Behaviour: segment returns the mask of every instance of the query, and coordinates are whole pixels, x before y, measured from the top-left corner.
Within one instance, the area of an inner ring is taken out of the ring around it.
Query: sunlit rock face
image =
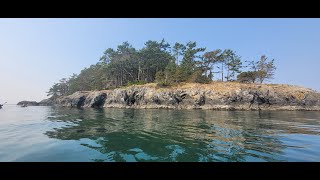
[[[158,87],[154,84],[141,85],[137,86],[133,86],[111,90],[95,91],[85,91],[77,92],[71,95],[58,98],[52,104],[62,106],[82,108],[82,107],[103,108],[101,107],[109,108],[113,107],[120,108],[159,108],[182,109],[206,109],[229,110],[320,110],[320,95],[318,92],[302,87],[286,85],[248,84],[233,82],[227,82],[223,83],[219,83],[203,84],[189,83],[177,86],[165,88]]]

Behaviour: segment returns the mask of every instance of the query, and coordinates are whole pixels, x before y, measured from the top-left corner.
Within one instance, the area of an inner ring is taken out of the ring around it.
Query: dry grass
[[[165,91],[169,89],[171,90],[180,89],[192,89],[209,90],[221,93],[221,94],[225,94],[239,90],[245,90],[243,89],[252,90],[272,90],[279,93],[288,95],[289,96],[293,96],[298,99],[302,99],[304,98],[306,93],[313,92],[314,92],[314,90],[298,86],[293,85],[281,84],[249,84],[237,82],[212,82],[208,84],[192,83],[182,83],[174,85],[169,87],[165,87],[159,88],[156,83],[151,83],[143,85],[134,85],[137,87],[145,87],[154,88],[158,90],[156,91]]]
[[[295,99],[301,100],[305,98],[307,94],[315,91],[311,89],[293,85],[281,84],[249,84],[237,82],[212,82],[208,84],[192,83],[182,83],[166,87],[160,87],[155,83],[150,83],[142,85],[135,85],[119,88],[122,89],[129,89],[133,87],[144,87],[154,89],[153,92],[162,92],[170,90],[176,90],[191,89],[205,91],[212,91],[217,93],[217,95],[227,95],[236,91],[247,90],[254,90],[265,91],[270,90],[270,92],[275,92],[289,98],[293,96]],[[108,93],[114,90],[103,90],[102,92]],[[85,91],[83,92],[77,92],[79,93],[83,93],[85,94],[91,91]],[[76,92],[73,96],[77,94]],[[152,93],[152,91],[149,92]]]

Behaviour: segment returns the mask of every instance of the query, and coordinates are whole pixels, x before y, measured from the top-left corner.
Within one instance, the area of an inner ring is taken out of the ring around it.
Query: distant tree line
[[[135,84],[142,84],[155,82],[160,85],[165,86],[183,82],[209,83],[215,79],[219,81],[237,81],[245,83],[263,83],[265,80],[272,79],[276,68],[273,59],[269,61],[265,55],[261,56],[260,60],[256,61],[243,61],[239,55],[237,55],[235,51],[228,49],[223,50],[219,49],[208,51],[202,47],[197,47],[196,42],[189,41],[185,44],[175,43],[172,48],[164,39],[158,42],[149,40],[145,43],[143,49],[137,50],[127,42],[124,42],[115,49],[110,48],[106,49],[100,59],[96,64],[84,69],[78,74],[73,74],[71,77],[62,79],[51,87],[48,92],[48,96],[53,98],[71,94],[77,91],[84,91],[108,89]]]

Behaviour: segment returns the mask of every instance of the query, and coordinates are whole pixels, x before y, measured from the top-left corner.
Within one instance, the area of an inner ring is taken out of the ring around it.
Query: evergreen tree
[[[249,61],[248,67],[250,71],[240,73],[243,68],[241,58],[234,51],[227,49],[223,51],[218,49],[201,54],[207,48],[198,48],[196,42],[189,41],[186,45],[176,42],[171,50],[170,44],[163,39],[160,41],[147,41],[142,49],[137,50],[132,45],[127,42],[118,45],[116,49],[108,48],[105,50],[97,63],[81,70],[80,74],[73,74],[69,79],[65,78],[56,83],[49,89],[48,94],[52,98],[68,95],[78,91],[86,91],[107,89],[117,87],[133,84],[140,84],[153,82],[157,82],[164,85],[168,85],[181,82],[191,82],[206,83],[212,81],[215,73],[221,73],[221,80],[227,79],[227,81],[234,80],[236,76],[240,82],[250,82],[254,83],[258,80],[261,84],[266,80],[273,78],[275,70],[274,60],[268,61],[267,56],[261,56],[260,61]],[[220,72],[215,72],[216,68],[220,69]],[[180,63],[180,56],[182,59]]]
[[[219,61],[220,63],[221,55],[222,51],[219,49],[211,51],[205,53],[203,56],[203,63],[205,67],[206,71],[205,72],[206,76],[211,79],[213,78],[213,73],[217,73],[218,72],[214,72],[214,67]],[[209,70],[209,74],[208,72]]]
[[[260,83],[263,83],[264,80],[272,79],[274,75],[274,70],[275,72],[276,68],[274,64],[274,59],[268,62],[267,60],[268,58],[264,55],[263,54],[258,62],[256,62],[257,74],[257,78],[259,79]]]
[[[186,46],[186,50],[184,54],[180,68],[179,76],[181,81],[186,81],[194,71],[196,67],[196,59],[201,57],[197,55],[200,51],[201,52],[205,51],[205,48],[196,48],[196,42],[190,42],[192,41],[188,42]]]
[[[184,54],[186,49],[186,45],[185,47],[184,45],[177,42],[176,42],[174,46],[173,47],[172,52],[173,50],[173,56],[175,57],[176,61],[176,65],[179,65],[179,56]]]
[[[241,72],[241,70],[240,70],[242,67],[241,57],[235,54],[235,52],[229,49],[228,49],[226,50],[225,50],[223,58],[224,58],[224,61],[223,61],[225,65],[224,67],[226,68],[227,72],[226,76],[225,77],[227,81],[234,80],[236,74]]]

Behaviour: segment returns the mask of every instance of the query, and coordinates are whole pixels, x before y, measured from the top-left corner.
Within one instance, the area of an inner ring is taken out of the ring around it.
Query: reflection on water
[[[92,151],[99,152],[100,156],[88,160],[93,161],[215,161],[320,161],[320,135],[320,112],[293,112],[281,111],[277,112],[241,111],[180,110],[166,110],[102,109],[86,109],[52,108],[47,118],[51,122],[58,123],[57,127],[53,127],[43,132],[47,137],[64,141],[71,140],[79,142],[79,146],[85,147]]]
[[[101,161],[105,162],[120,161],[211,161],[320,161],[320,112],[306,112],[272,111],[268,112],[250,111],[221,111],[199,110],[166,110],[102,109],[78,109],[51,107],[28,107],[8,106],[0,110],[0,161]]]

